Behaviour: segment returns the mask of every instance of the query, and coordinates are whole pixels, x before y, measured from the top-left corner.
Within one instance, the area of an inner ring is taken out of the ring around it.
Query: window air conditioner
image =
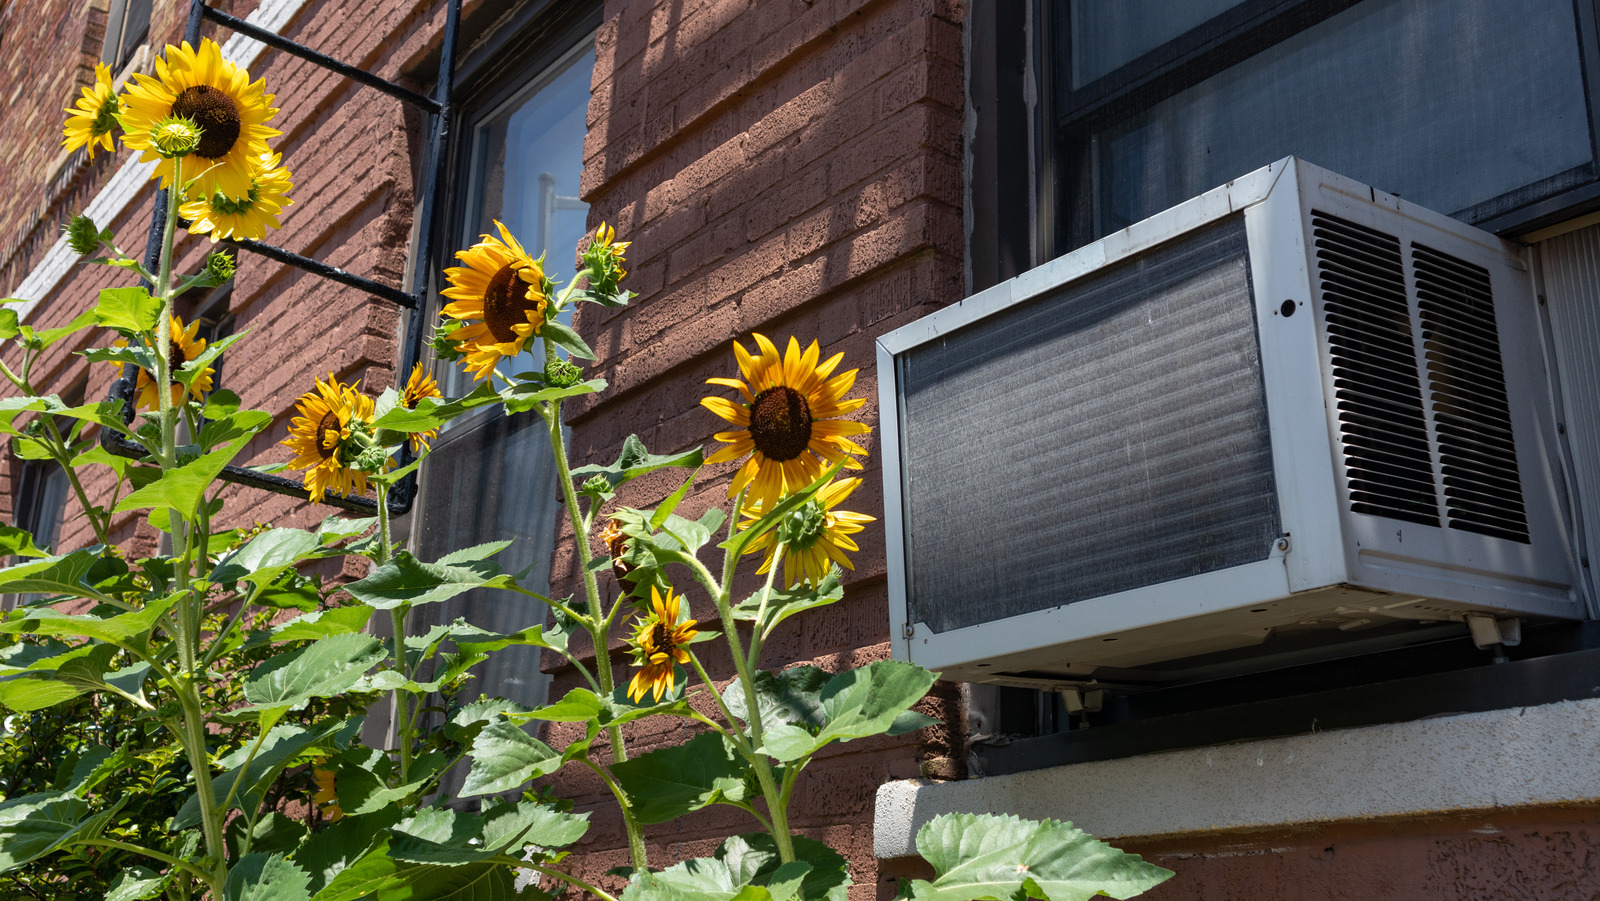
[[[955,680],[1042,687],[1094,681],[1135,685],[1205,678],[1469,633],[1467,622],[1512,642],[1514,622],[1582,618],[1532,277],[1523,249],[1474,228],[1290,157],[883,336],[878,347],[893,652]]]

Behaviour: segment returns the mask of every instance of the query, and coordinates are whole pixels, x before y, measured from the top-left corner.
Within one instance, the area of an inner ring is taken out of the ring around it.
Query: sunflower
[[[858,369],[832,376],[844,354],[837,354],[819,364],[819,346],[814,340],[803,353],[793,336],[781,358],[776,346],[760,333],[753,335],[761,353],[753,357],[736,341],[733,348],[745,380],[712,377],[707,383],[736,388],[744,399],[743,405],[720,397],[702,398],[702,405],[740,429],[716,434],[715,439],[730,444],[704,461],[709,464],[733,460],[748,453],[750,457],[731,481],[729,497],[749,486],[748,502],[772,507],[779,498],[812,483],[833,463],[844,457],[846,468],[861,469],[861,465],[846,454],[866,454],[865,450],[847,437],[871,431],[867,425],[837,418],[864,406],[865,399],[840,400],[852,388]]]
[[[451,336],[466,359],[466,366],[477,381],[491,376],[500,359],[521,354],[526,342],[544,326],[549,305],[543,286],[545,278],[541,263],[531,258],[503,223],[494,221],[501,238],[485,234],[480,242],[467,250],[456,252],[456,257],[468,265],[444,270],[451,286],[441,293],[454,301],[441,310],[445,316],[464,321],[479,320],[454,331]]]
[[[628,690],[628,697],[636,702],[642,702],[646,694],[652,694],[657,703],[674,688],[676,664],[689,663],[689,653],[683,648],[699,633],[694,627],[698,620],[688,619],[679,624],[680,598],[669,588],[664,600],[657,588],[652,587],[652,613],[637,620],[631,642],[635,665],[643,668],[631,680]]]
[[[194,176],[197,196],[210,197],[218,193],[230,198],[246,198],[251,192],[255,163],[269,150],[265,139],[281,134],[264,123],[279,111],[269,105],[274,97],[264,93],[264,79],[251,83],[247,71],[222,57],[218,44],[203,38],[197,50],[185,41],[180,48],[168,45],[162,58],[155,60],[156,77],[136,73],[123,98],[122,128],[124,146],[144,151],[141,161],[159,160],[154,172],[164,189],[170,186],[174,172],[173,160],[161,156],[150,133],[157,124],[174,116],[190,120],[200,127],[203,134],[186,170]]]
[[[318,380],[314,390],[303,395],[297,402],[299,415],[292,420],[289,436],[281,442],[297,455],[289,463],[290,468],[307,469],[306,486],[312,502],[320,502],[329,490],[337,494],[364,493],[367,489],[367,474],[349,467],[342,455],[343,446],[353,435],[352,422],[362,425],[373,421],[374,401],[359,392],[357,385],[343,385],[330,373],[326,380]]]
[[[343,818],[344,814],[338,802],[335,771],[316,764],[312,772],[314,784],[316,788],[311,800],[313,805],[326,816],[328,822],[335,822]]]
[[[292,188],[291,173],[280,165],[282,155],[275,153],[263,153],[252,162],[252,174],[249,191],[238,199],[217,193],[184,202],[180,207],[180,214],[191,222],[189,229],[191,234],[210,234],[212,242],[228,238],[260,240],[265,237],[267,228],[281,228],[277,216],[285,206],[292,204],[286,195]]]
[[[94,86],[82,88],[82,97],[77,100],[74,107],[65,110],[69,115],[65,124],[63,145],[69,152],[86,146],[88,158],[93,161],[97,145],[110,153],[115,149],[112,135],[121,108],[112,86],[111,72],[106,64],[100,63],[95,66],[96,80]]]
[[[172,316],[169,324],[170,338],[168,361],[169,377],[185,364],[195,359],[205,351],[208,341],[198,338],[199,320],[185,327],[181,317]],[[152,411],[159,410],[159,401],[154,374],[141,367],[138,372],[136,387],[136,405],[139,410]],[[191,384],[189,394],[198,401],[213,388],[214,368],[207,366]],[[182,402],[184,394],[182,384],[173,379],[169,383],[171,403],[175,406]],[[118,346],[126,346],[126,341],[113,342]]]
[[[415,409],[419,401],[425,398],[441,399],[442,394],[433,375],[426,370],[422,363],[418,362],[414,367],[401,394],[400,403],[407,409]],[[413,433],[407,436],[413,452],[421,452],[438,433],[437,428],[423,432]]]
[[[866,523],[875,521],[875,517],[852,512],[834,510],[862,483],[860,478],[830,481],[811,500],[792,513],[775,529],[760,536],[750,543],[743,553],[750,554],[765,550],[766,556],[757,573],[766,574],[773,565],[778,542],[784,543],[783,569],[786,586],[791,587],[803,582],[818,586],[835,562],[844,568],[854,570],[844,551],[858,551],[859,547],[849,536],[863,530]],[[763,515],[762,505],[754,504],[745,507],[742,513],[746,520],[740,528],[746,528]]]

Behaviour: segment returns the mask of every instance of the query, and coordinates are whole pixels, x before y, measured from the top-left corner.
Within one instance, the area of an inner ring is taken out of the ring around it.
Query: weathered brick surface
[[[730,341],[756,332],[820,343],[861,369],[853,396],[870,399],[858,416],[876,424],[873,336],[958,299],[962,291],[960,3],[917,0],[630,0],[607,3],[599,35],[582,184],[592,225],[610,221],[633,244],[628,265],[638,302],[626,310],[584,309],[576,324],[600,355],[592,370],[614,385],[604,396],[569,409],[576,463],[610,460],[624,436],[637,432],[657,452],[704,445],[723,425],[698,405],[706,377],[735,373]],[[411,225],[417,120],[387,98],[270,51],[253,69],[277,96],[277,147],[294,175],[296,201],[271,241],[394,285],[402,282]],[[223,384],[279,418],[243,455],[255,463],[279,460],[293,400],[320,374],[362,379],[372,392],[390,383],[398,355],[398,316],[384,304],[265,260],[245,256],[232,302],[238,327],[252,333],[229,358]],[[121,159],[87,168],[70,163],[71,184],[57,176],[61,99],[88,76],[77,49],[70,65],[29,58],[24,41],[97,48],[94,0],[44,0],[8,6],[0,54],[5,137],[0,146],[0,275],[16,286],[55,239],[57,219],[87,202]],[[862,899],[876,892],[870,833],[872,792],[885,779],[914,776],[923,758],[956,756],[960,730],[852,742],[824,754],[801,782],[794,807],[797,827],[849,853]],[[290,36],[391,77],[409,76],[435,53],[443,3],[415,0],[314,1],[286,30]],[[780,631],[763,662],[771,668],[807,661],[834,671],[888,656],[885,569],[881,529],[864,532],[845,600]],[[576,770],[557,779],[559,791],[595,813],[594,830],[571,864],[590,878],[626,862],[622,829],[599,782]],[[660,863],[712,852],[720,836],[755,824],[729,809],[650,828]],[[35,314],[41,325],[65,323],[101,288],[127,282],[116,270],[78,269]],[[227,516],[305,526],[325,514],[294,499],[229,488]],[[88,367],[70,352],[105,339],[92,335],[79,347],[58,347],[40,362],[41,383],[57,390],[87,377],[86,397],[103,397],[114,374],[109,367]],[[726,501],[732,464],[713,468],[683,506],[693,514]],[[680,721],[639,724],[629,735],[638,751],[684,740],[694,731]],[[125,246],[139,247],[152,210],[149,194],[111,225]],[[871,458],[852,507],[882,517],[879,460]],[[152,33],[175,40],[186,2],[157,0]],[[117,522],[117,537],[141,552],[155,548],[155,534],[133,516]],[[629,486],[624,502],[649,503],[673,487],[670,473]],[[569,542],[554,554],[554,581],[571,586],[576,562]],[[62,532],[67,547],[92,540],[74,507]],[[507,4],[486,0],[469,6],[469,21],[491,22]],[[961,723],[950,692],[926,701],[926,710]],[[209,243],[186,238],[179,246],[187,265],[196,265]],[[730,661],[711,652],[707,664],[718,679],[731,677]],[[106,476],[94,476],[88,491],[102,498],[111,486]],[[556,726],[548,737],[558,743],[571,737],[571,727]],[[574,683],[570,673],[556,669],[556,692]],[[256,4],[242,0],[231,8],[244,15]]]

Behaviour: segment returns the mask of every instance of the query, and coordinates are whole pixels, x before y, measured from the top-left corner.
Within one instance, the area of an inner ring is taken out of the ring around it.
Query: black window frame
[[[120,72],[131,60],[139,47],[147,42],[151,21],[152,0],[110,0],[107,14],[105,34],[100,55],[101,62],[106,63],[113,73]]]
[[[1075,90],[1067,66],[1059,64],[1070,45],[1070,23],[1062,11],[1067,0],[1029,0],[1022,4],[975,0],[969,22],[969,101],[977,117],[968,146],[972,206],[969,217],[969,291],[980,290],[1101,237],[1093,224],[1093,166],[1086,148],[1088,135],[1135,115],[1353,7],[1365,0],[1246,0],[1214,18]],[[1600,0],[1573,0],[1587,101],[1593,170],[1585,182],[1554,190],[1537,183],[1466,210],[1446,212],[1503,237],[1517,237],[1600,208]]]
[[[979,725],[968,752],[973,771],[993,775],[1184,748],[1600,696],[1600,620],[1528,626],[1518,647],[1483,651],[1464,638],[1448,637],[1426,644],[1131,694],[1094,688],[1077,696],[1025,688],[976,686],[968,693],[969,721]],[[1068,79],[1053,62],[1056,43],[1069,37],[1052,17],[1054,0],[974,0],[967,19],[968,129],[966,134],[968,295],[993,286],[1097,238],[1074,241],[1066,219],[1093,184],[1061,150],[1062,133],[1070,129],[1093,129],[1137,113],[1355,5],[1362,0],[1251,0],[1074,91],[1062,91]],[[1593,147],[1596,175],[1587,183],[1528,200],[1516,208],[1470,223],[1512,239],[1600,210],[1600,147]],[[1592,146],[1600,140],[1600,0],[1575,0]],[[1138,93],[1137,107],[1116,106]]]

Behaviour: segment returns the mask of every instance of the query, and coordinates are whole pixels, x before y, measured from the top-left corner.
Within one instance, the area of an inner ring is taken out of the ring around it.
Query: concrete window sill
[[[1100,838],[1117,839],[1543,805],[1600,802],[1600,698],[1532,706],[1080,764],[961,782],[896,781],[881,786],[875,799],[874,848],[880,860],[913,856],[916,831],[935,815],[948,812],[1011,813],[1030,818],[1069,820]]]

